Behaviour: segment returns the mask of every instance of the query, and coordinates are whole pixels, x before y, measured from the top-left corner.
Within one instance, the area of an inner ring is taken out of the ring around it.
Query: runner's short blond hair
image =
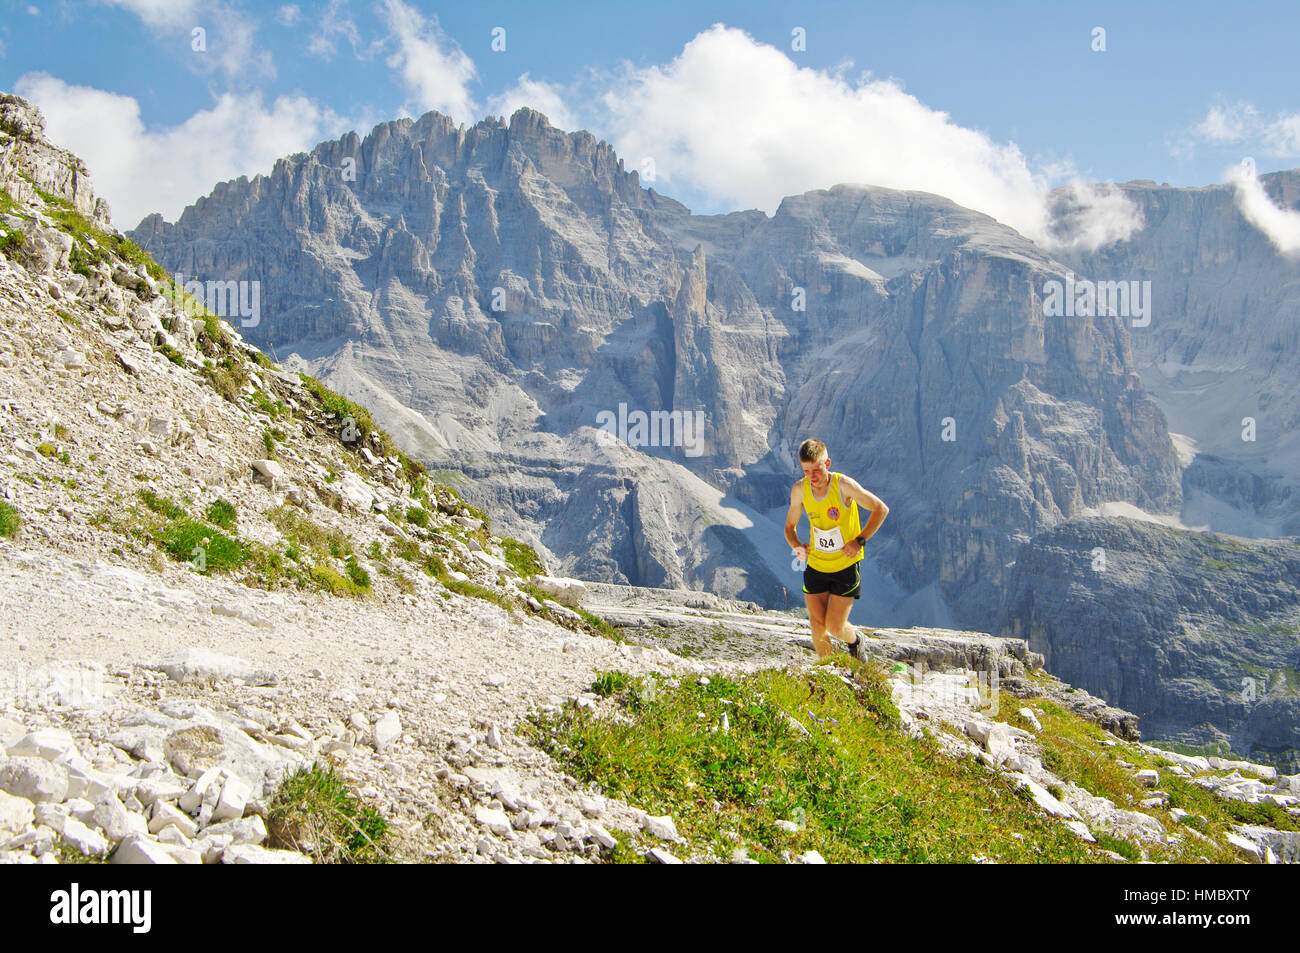
[[[812,438],[808,438],[802,443],[799,449],[799,459],[801,463],[816,463],[823,459],[827,456],[827,450],[826,446],[822,441]]]

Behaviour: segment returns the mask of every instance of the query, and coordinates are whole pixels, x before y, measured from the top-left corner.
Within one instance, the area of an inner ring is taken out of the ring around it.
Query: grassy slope
[[[671,814],[689,845],[673,849],[696,860],[725,860],[744,855],[765,862],[815,849],[830,862],[968,862],[976,858],[1008,862],[1107,862],[1107,849],[1133,860],[1228,863],[1240,860],[1221,837],[1242,821],[1296,830],[1297,820],[1279,809],[1224,801],[1168,771],[1169,763],[1042,698],[1016,699],[1005,722],[1028,729],[1015,710],[1027,706],[1038,709],[1043,729],[1037,736],[1045,765],[1059,776],[1132,811],[1153,793],[1132,778],[1139,768],[1156,768],[1169,805],[1145,810],[1182,838],[1180,845],[1139,845],[1101,834],[1097,846],[1085,844],[1059,822],[1044,816],[1003,772],[995,774],[973,759],[951,759],[932,738],[913,739],[900,729],[883,670],[841,659],[804,673],[773,669],[742,679],[634,679],[622,673],[605,673],[592,688],[610,699],[596,710],[570,706],[556,716],[532,718],[527,732],[576,776],[654,814]],[[649,836],[619,848],[616,859],[635,863],[654,842]],[[1180,823],[1169,811],[1176,806],[1191,813]],[[1210,844],[1188,831],[1190,826],[1214,839]],[[794,822],[794,832],[776,826],[778,821]],[[805,735],[791,719],[811,730]]]

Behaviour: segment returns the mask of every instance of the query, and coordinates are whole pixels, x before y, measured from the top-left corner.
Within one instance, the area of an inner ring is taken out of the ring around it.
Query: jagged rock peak
[[[108,203],[94,195],[88,170],[80,158],[56,146],[46,138],[44,118],[37,106],[17,96],[0,93],[0,179],[15,200],[24,203],[33,198],[37,189],[69,202],[84,216],[102,228],[112,228]]]

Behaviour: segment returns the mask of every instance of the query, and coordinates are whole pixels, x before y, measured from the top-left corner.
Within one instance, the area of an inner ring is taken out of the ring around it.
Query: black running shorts
[[[839,596],[851,596],[855,599],[860,599],[860,561],[844,569],[834,572],[822,572],[809,567],[805,568],[803,591],[808,594],[828,593]]]

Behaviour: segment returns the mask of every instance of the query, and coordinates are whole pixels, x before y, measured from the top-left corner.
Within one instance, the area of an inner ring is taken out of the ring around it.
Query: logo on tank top
[[[838,521],[840,514],[840,510],[836,507],[832,507],[828,509],[828,517],[832,520]]]

